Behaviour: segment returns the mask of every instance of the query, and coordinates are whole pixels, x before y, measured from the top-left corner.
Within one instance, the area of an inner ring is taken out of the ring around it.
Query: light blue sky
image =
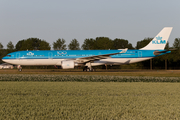
[[[4,45],[5,49],[7,44],[11,40],[15,46],[19,40],[26,39],[32,37],[36,37],[45,40],[51,44],[59,38],[64,38],[67,45],[72,39],[76,38],[80,43],[82,45],[85,38],[94,38],[104,36],[112,39],[119,38],[127,39],[135,47],[137,42],[147,37],[153,37],[164,27],[173,27],[173,30],[169,40],[170,46],[172,46],[175,38],[180,37],[179,30],[180,32],[180,17],[179,13],[180,9],[180,0],[0,0],[0,42]]]

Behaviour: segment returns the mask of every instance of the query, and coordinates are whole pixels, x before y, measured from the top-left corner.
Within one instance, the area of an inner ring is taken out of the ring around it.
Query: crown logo
[[[34,55],[34,53],[30,52],[28,53],[26,54],[28,55]]]
[[[162,37],[158,36],[157,38],[156,36],[156,40],[154,40],[153,39],[152,44],[166,44],[166,40],[162,40]]]

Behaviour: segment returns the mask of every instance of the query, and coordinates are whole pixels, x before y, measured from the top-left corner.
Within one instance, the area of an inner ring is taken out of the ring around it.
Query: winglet
[[[127,48],[123,49],[119,49],[117,50],[122,50],[122,51],[118,53],[127,53],[125,52],[129,49]]]

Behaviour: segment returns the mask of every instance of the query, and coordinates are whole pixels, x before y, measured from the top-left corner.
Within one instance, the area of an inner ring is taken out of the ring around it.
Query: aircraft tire
[[[83,68],[83,71],[86,72],[87,70],[87,68]]]
[[[90,70],[91,69],[87,68],[87,71],[90,72]]]
[[[96,70],[92,68],[91,71],[92,72],[94,72]]]

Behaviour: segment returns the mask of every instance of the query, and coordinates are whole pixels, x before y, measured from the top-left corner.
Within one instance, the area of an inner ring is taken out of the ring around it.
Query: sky
[[[160,32],[163,27],[173,27],[173,30],[169,39],[170,46],[172,46],[175,38],[180,38],[179,30],[180,32],[180,17],[179,13],[180,9],[180,0],[0,0],[0,43],[2,43],[5,49],[10,40],[15,46],[19,40],[31,38],[38,38],[46,41],[52,45],[58,38],[62,38],[66,40],[66,44],[68,45],[72,39],[77,39],[81,46],[86,38],[107,37],[113,40],[116,38],[126,39],[135,47],[137,42],[145,38],[150,37],[154,37]]]

